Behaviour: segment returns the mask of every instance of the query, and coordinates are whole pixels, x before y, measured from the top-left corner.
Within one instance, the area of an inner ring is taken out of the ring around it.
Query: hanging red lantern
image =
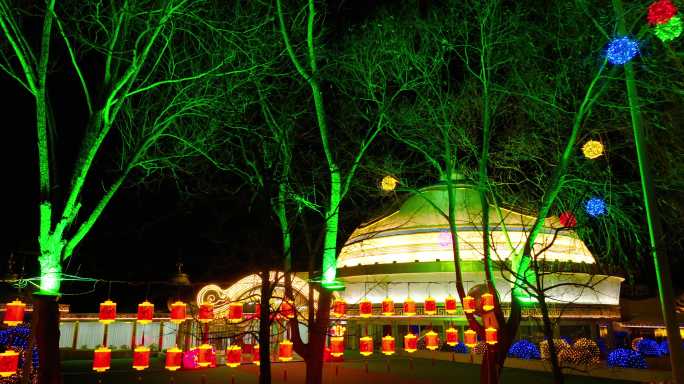
[[[362,317],[367,318],[371,316],[372,314],[372,305],[371,301],[367,299],[364,299],[359,302],[359,315]]]
[[[9,326],[15,326],[24,322],[24,317],[26,304],[17,299],[5,305],[5,313],[3,323]]]
[[[424,314],[427,315],[435,315],[437,311],[437,305],[436,300],[432,297],[427,297],[424,302]]]
[[[229,304],[228,313],[228,320],[232,323],[238,323],[242,321],[243,315],[243,303],[241,302],[232,302]]]
[[[458,332],[455,328],[451,327],[450,327],[445,331],[446,335],[446,341],[447,345],[452,346],[454,346],[458,344]]]
[[[19,358],[19,354],[15,351],[9,349],[4,352],[0,353],[0,377],[8,377],[16,374],[18,365]]]
[[[414,353],[417,349],[417,337],[413,333],[409,333],[404,336],[404,350],[409,353]]]
[[[573,213],[569,211],[565,211],[560,214],[559,219],[560,222],[563,227],[571,228],[576,226],[577,222],[576,218]]]
[[[149,367],[150,357],[150,348],[143,346],[138,346],[134,349],[133,356],[133,369],[138,370],[143,370]]]
[[[172,371],[178,370],[181,366],[182,358],[182,350],[176,347],[166,349],[165,369]]]
[[[170,320],[172,323],[179,324],[185,321],[187,317],[186,313],[187,309],[187,305],[180,301],[175,301],[171,306]]]
[[[497,329],[496,329],[492,327],[489,327],[485,329],[485,340],[488,344],[493,345],[497,343],[498,341],[497,333]]]
[[[295,317],[295,309],[294,304],[291,300],[287,299],[281,302],[280,312],[282,316],[288,319],[291,319]]]
[[[368,336],[364,336],[360,338],[359,342],[359,350],[361,355],[364,356],[370,356],[373,352],[373,339]]]
[[[457,311],[457,302],[456,298],[451,295],[450,295],[445,298],[445,312],[448,314],[455,314]]]
[[[477,334],[474,330],[470,329],[469,329],[464,332],[464,343],[467,347],[471,348],[475,346],[477,343]]]
[[[341,298],[334,300],[333,307],[333,316],[339,318],[345,316],[347,308],[347,304],[345,300]]]
[[[154,310],[154,305],[147,300],[142,303],[138,304],[137,318],[137,322],[141,324],[147,324],[152,322]]]
[[[100,304],[99,311],[99,322],[105,324],[109,324],[115,321],[116,317],[116,304],[110,300],[106,300]]]
[[[486,312],[491,310],[494,309],[494,296],[490,293],[485,293],[481,295],[482,310]]]
[[[255,344],[253,347],[252,352],[252,361],[255,365],[260,366],[260,348],[259,344]]]
[[[414,301],[409,297],[404,301],[403,306],[403,314],[406,316],[414,316],[416,313],[416,305]]]
[[[395,353],[395,341],[394,337],[390,335],[387,335],[382,338],[381,349],[382,354],[389,356]]]
[[[109,348],[100,346],[96,350],[95,348],[93,360],[93,365],[92,369],[97,372],[104,372],[110,369],[111,359],[111,351]]]
[[[388,297],[382,301],[382,304],[381,311],[384,316],[390,316],[394,315],[394,303],[392,299]]]
[[[281,361],[289,361],[293,359],[293,345],[291,341],[287,339],[286,339],[279,343],[278,354],[278,359]]]
[[[330,339],[330,352],[331,356],[335,357],[339,357],[343,355],[344,353],[344,338],[341,336],[332,336]]]
[[[439,346],[439,341],[438,334],[432,330],[429,330],[424,336],[425,343],[426,347],[426,349],[431,350],[436,350]]]
[[[463,303],[463,308],[464,312],[469,314],[474,313],[476,309],[476,305],[475,300],[473,297],[467,295],[467,296],[463,297],[462,301]]]
[[[204,302],[199,306],[198,313],[198,320],[202,323],[208,323],[214,320],[214,307],[213,303],[205,302]]]
[[[237,345],[230,345],[226,350],[226,365],[232,368],[238,367],[241,363],[242,357],[242,348]]]
[[[207,344],[203,344],[198,347],[198,365],[201,367],[206,367],[210,365],[211,365],[211,360],[213,347],[211,345]]]

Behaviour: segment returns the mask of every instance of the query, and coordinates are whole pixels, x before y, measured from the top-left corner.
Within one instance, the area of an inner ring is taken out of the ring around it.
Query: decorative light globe
[[[606,50],[606,56],[610,64],[615,65],[622,65],[630,61],[639,54],[639,45],[637,41],[625,36],[613,38],[609,43]]]
[[[390,192],[395,190],[399,180],[394,177],[390,175],[388,175],[383,177],[380,184],[381,188],[384,192]]]
[[[654,29],[654,33],[661,41],[666,42],[671,41],[680,36],[684,28],[681,17],[679,16],[673,16],[667,23],[661,24],[656,25]]]
[[[597,197],[593,197],[588,200],[585,204],[585,210],[588,215],[592,217],[598,217],[606,214],[606,202],[602,199]]]
[[[602,143],[598,141],[594,140],[589,140],[582,146],[582,151],[585,157],[589,159],[594,159],[600,157],[604,152],[604,147]]]
[[[677,13],[677,7],[673,4],[671,0],[659,0],[654,2],[650,5],[648,9],[647,20],[650,25],[658,25],[666,23],[672,19]]]

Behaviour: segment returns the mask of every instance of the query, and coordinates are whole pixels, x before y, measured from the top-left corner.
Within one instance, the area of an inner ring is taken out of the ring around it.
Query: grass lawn
[[[342,363],[325,363],[324,384],[352,384],[371,383],[375,384],[442,383],[454,382],[475,384],[479,382],[479,366],[475,365],[425,359],[412,359],[405,357],[377,357],[368,359],[354,358]],[[130,368],[130,359],[114,360],[112,362],[112,369],[106,373],[98,374],[90,370],[92,361],[63,361],[64,384],[110,384],[119,383],[134,384],[138,383],[149,384],[254,384],[258,382],[258,367],[248,364],[235,368],[222,367],[169,372],[162,369],[163,361],[152,359],[150,368],[141,372],[137,372]],[[273,363],[272,368],[272,383],[304,383],[304,362],[291,362],[289,363]],[[525,370],[505,368],[502,383],[542,384],[551,382],[551,374]],[[630,382],[566,375],[566,384],[620,383],[624,384]]]

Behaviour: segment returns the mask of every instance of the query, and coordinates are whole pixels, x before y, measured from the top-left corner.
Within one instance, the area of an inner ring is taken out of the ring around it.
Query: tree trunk
[[[558,361],[558,355],[554,340],[553,330],[547,304],[546,304],[544,295],[539,295],[540,297],[539,302],[542,315],[544,332],[547,338],[551,363],[554,384],[564,384],[564,377]]]
[[[33,297],[32,331],[35,338],[39,356],[38,379],[38,384],[61,384],[62,382],[60,367],[59,342],[60,333],[59,328],[59,323],[58,296],[41,294],[35,293]]]
[[[270,275],[268,270],[265,270],[261,273],[262,277],[262,285],[260,295],[260,304],[259,333],[259,342],[260,352],[259,358],[260,362],[259,373],[259,384],[271,384],[270,349],[270,307],[269,300],[271,295],[270,282]]]
[[[499,363],[497,346],[488,345],[486,353],[484,354],[480,370],[480,384],[497,384],[499,383],[502,367]]]

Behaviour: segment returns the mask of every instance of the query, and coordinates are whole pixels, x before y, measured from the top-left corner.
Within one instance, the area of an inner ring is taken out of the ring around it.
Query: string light
[[[650,25],[658,25],[666,23],[672,19],[677,13],[677,7],[669,0],[659,0],[652,3],[648,8],[647,20]]]
[[[607,362],[609,367],[636,368],[644,369],[648,367],[643,356],[638,352],[627,349],[622,348],[618,348],[611,352],[608,356]]]
[[[643,338],[636,343],[636,350],[643,355],[647,357],[659,357],[663,354],[659,344],[655,340],[648,338]]]
[[[585,157],[589,159],[594,159],[600,157],[604,152],[604,147],[602,143],[598,141],[594,140],[588,140],[582,147],[582,151]]]
[[[568,211],[565,211],[560,214],[559,220],[562,226],[568,228],[572,228],[576,226],[577,225],[577,221],[575,216],[572,212]]]
[[[681,18],[678,16],[673,17],[667,22],[663,24],[658,24],[654,29],[654,33],[661,41],[666,42],[671,41],[680,36],[684,28]]]
[[[535,344],[525,339],[523,339],[518,341],[511,345],[508,352],[508,356],[511,357],[528,360],[535,359],[540,359],[541,357],[539,349]]]
[[[571,348],[566,348],[562,350],[564,356],[559,360],[564,361],[568,361],[576,365],[582,365],[586,366],[599,364],[600,358],[600,351],[598,345],[592,340],[585,338],[580,338],[573,344]]]
[[[606,214],[606,204],[604,200],[598,197],[593,197],[586,201],[585,206],[585,210],[588,215],[592,217],[597,217]]]
[[[557,356],[560,358],[562,354],[561,352],[565,349],[569,349],[570,347],[569,343],[562,339],[553,339],[554,346],[556,350]],[[544,340],[539,343],[540,354],[542,359],[546,360],[550,360],[550,353],[548,340]]]
[[[606,50],[606,56],[610,64],[617,65],[621,65],[630,61],[639,54],[639,46],[638,42],[626,36],[614,38],[610,41]]]
[[[387,175],[382,178],[381,183],[381,189],[386,192],[390,192],[396,189],[397,183],[398,185],[399,180],[394,177],[390,175]]]

